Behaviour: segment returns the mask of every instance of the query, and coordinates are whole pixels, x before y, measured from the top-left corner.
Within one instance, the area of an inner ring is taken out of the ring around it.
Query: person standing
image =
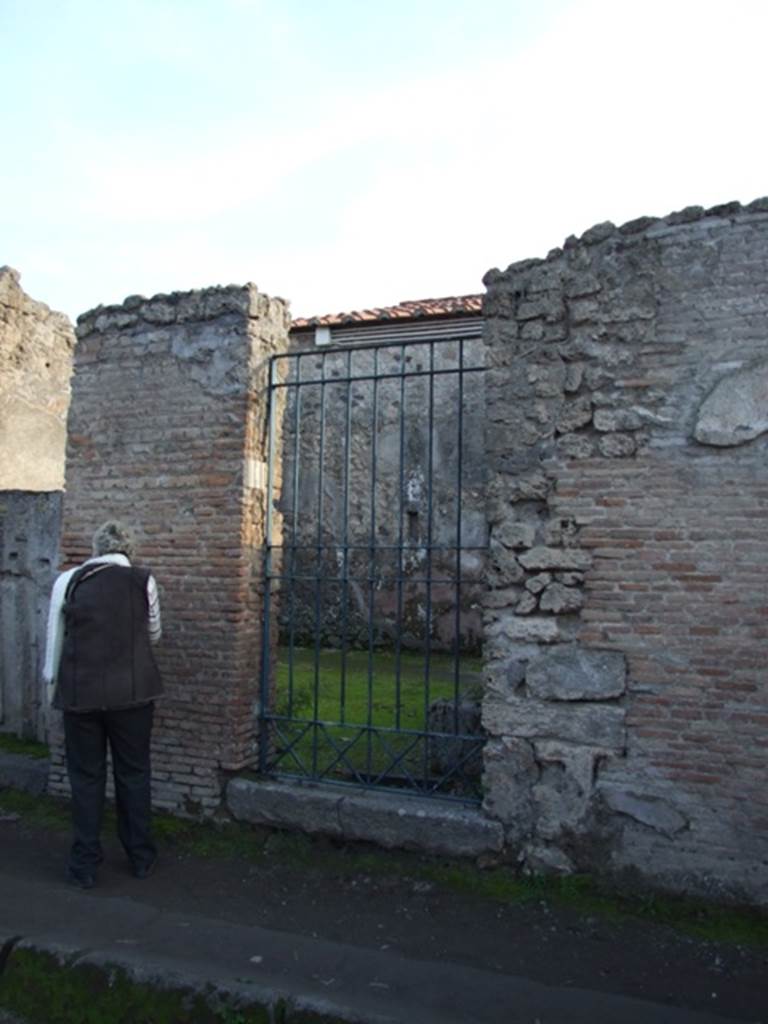
[[[151,647],[161,638],[161,621],[156,581],[149,570],[132,565],[135,549],[134,533],[120,521],[108,520],[93,535],[93,556],[77,568],[62,573],[53,584],[49,614],[44,679],[54,685],[52,705],[63,712],[66,761],[71,788],[73,836],[66,876],[69,883],[84,889],[94,887],[98,865],[103,861],[101,837],[107,773],[107,745],[111,751],[119,838],[129,859],[134,876],[143,880],[153,871],[158,855],[151,833],[151,777],[150,746],[155,700],[162,692],[162,682]]]

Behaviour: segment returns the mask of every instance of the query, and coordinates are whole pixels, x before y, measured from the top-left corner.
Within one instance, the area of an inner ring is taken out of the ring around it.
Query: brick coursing
[[[486,810],[505,823],[509,844],[520,850],[531,868],[637,870],[664,884],[768,901],[768,678],[768,490],[765,371],[768,354],[768,202],[760,200],[748,207],[692,208],[664,219],[642,219],[619,228],[600,224],[542,260],[526,261],[487,275],[488,415],[486,446],[490,472],[491,584],[485,603],[487,681],[483,720],[491,737],[486,753]],[[548,681],[565,657],[606,651],[621,654],[627,667],[622,691],[607,697],[596,666],[577,702],[548,685],[536,692],[527,680],[528,666],[543,656],[540,673]],[[731,403],[721,430],[705,432],[697,426],[703,405],[718,385]],[[758,381],[745,398],[744,379]]]
[[[160,588],[164,635],[157,653],[167,693],[159,703],[153,750],[156,806],[189,812],[210,811],[220,803],[222,774],[252,765],[256,752],[255,716],[259,692],[260,578],[264,531],[263,473],[252,471],[264,459],[265,383],[269,356],[286,347],[289,322],[286,306],[248,285],[126,300],[121,306],[100,307],[79,318],[69,423],[62,542],[65,566],[87,557],[92,530],[112,515],[134,524],[140,539],[139,561],[154,570]],[[54,721],[51,786],[54,791],[66,790],[59,724]]]

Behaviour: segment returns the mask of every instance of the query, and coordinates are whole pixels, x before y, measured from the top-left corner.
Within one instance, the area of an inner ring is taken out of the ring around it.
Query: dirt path
[[[93,897],[123,895],[166,910],[193,912],[222,920],[313,936],[401,954],[408,957],[467,964],[548,983],[634,996],[680,1007],[705,1010],[736,1019],[768,1024],[768,948],[743,947],[688,938],[665,926],[580,913],[541,901],[516,906],[473,896],[418,877],[423,858],[397,855],[393,873],[381,869],[389,855],[371,851],[370,858],[361,856],[361,848],[335,847],[321,840],[301,845],[276,835],[254,832],[254,855],[221,852],[207,857],[190,851],[184,840],[162,842],[160,867],[149,881],[139,884],[129,876],[120,847],[111,839],[106,845],[106,859]],[[0,871],[25,880],[62,878],[68,843],[67,833],[0,815]]]

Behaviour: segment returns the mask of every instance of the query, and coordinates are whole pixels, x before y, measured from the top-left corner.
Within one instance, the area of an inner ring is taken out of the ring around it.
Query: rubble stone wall
[[[768,199],[744,207],[690,208],[666,218],[596,226],[542,260],[528,260],[487,274],[486,327],[491,573],[485,608],[487,689],[482,720],[491,737],[486,750],[486,811],[506,825],[507,841],[532,869],[634,871],[670,886],[768,902],[768,386]]]
[[[0,490],[53,491],[63,488],[66,423],[73,349],[75,342],[73,328],[67,317],[30,298],[22,289],[18,272],[7,266],[0,269]]]
[[[153,754],[156,805],[187,812],[210,811],[220,804],[223,773],[252,765],[255,757],[259,691],[260,577],[263,553],[265,383],[269,356],[287,343],[288,317],[286,305],[249,285],[126,299],[122,305],[98,308],[80,317],[69,421],[62,542],[65,567],[90,555],[90,538],[96,525],[113,515],[132,524],[140,537],[138,563],[151,567],[159,585],[164,634],[157,653],[167,692],[158,704]],[[67,789],[58,723],[54,717],[51,789]]]

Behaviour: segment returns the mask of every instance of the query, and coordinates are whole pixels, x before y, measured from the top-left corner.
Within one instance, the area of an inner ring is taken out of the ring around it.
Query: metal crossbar
[[[260,770],[267,774],[469,801],[479,800],[484,737],[479,722],[481,620],[479,609],[486,549],[483,464],[484,369],[480,339],[459,338],[304,350],[273,357],[270,367],[268,465],[261,678]]]

